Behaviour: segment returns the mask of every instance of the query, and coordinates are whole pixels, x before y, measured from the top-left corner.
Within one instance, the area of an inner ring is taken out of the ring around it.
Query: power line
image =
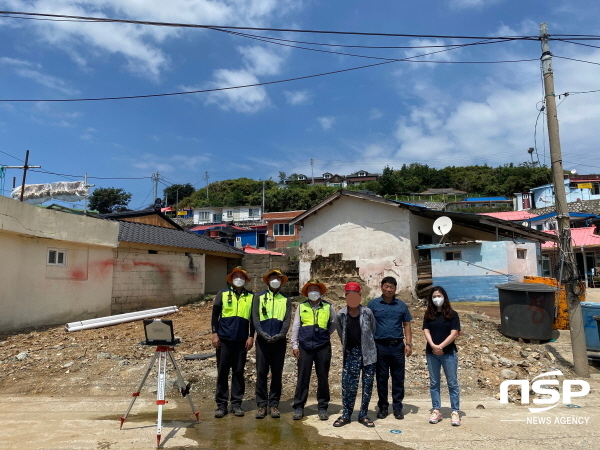
[[[23,160],[7,153],[3,151],[0,151],[0,153],[2,153],[8,156],[21,162],[25,162]]]
[[[116,180],[134,180],[149,179],[152,177],[98,177],[88,176],[88,179],[93,179]],[[59,176],[68,177],[75,177],[82,178],[82,175],[74,175],[58,173],[53,172],[41,169],[37,170],[31,169],[31,171],[50,174]]]
[[[516,60],[488,61],[441,61],[409,60],[418,56],[408,57],[409,58],[388,60],[382,62],[349,68],[326,72],[291,78],[251,84],[199,90],[168,93],[139,95],[110,97],[63,99],[0,99],[0,102],[68,102],[91,101],[122,100],[128,99],[149,98],[172,96],[195,94],[205,93],[271,85],[313,78],[342,73],[398,62],[428,63],[445,64],[488,64],[513,63],[537,61],[537,58]]]
[[[452,39],[463,39],[486,40],[493,39],[536,40],[540,40],[539,36],[508,36],[500,37],[478,36],[426,35],[391,33],[321,30],[311,30],[257,27],[230,26],[164,22],[146,21],[141,21],[125,19],[117,19],[97,17],[39,13],[8,11],[0,11],[0,14],[10,15],[10,14],[26,16],[68,19],[75,19],[85,21],[115,23],[119,23],[180,28],[224,29],[231,30],[242,30],[261,31],[284,32],[302,33],[323,34],[346,35],[371,36],[392,37],[427,38]]]
[[[573,58],[565,57],[554,55],[552,55],[553,57],[562,59],[574,61],[579,62],[596,65],[600,65],[600,63],[583,60]]]

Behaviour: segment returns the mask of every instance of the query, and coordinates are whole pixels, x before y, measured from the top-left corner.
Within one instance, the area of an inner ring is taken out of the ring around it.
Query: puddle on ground
[[[168,442],[170,437],[183,433],[181,436],[196,441],[199,445],[192,447],[188,446],[175,448],[224,449],[248,450],[278,448],[286,450],[306,450],[318,447],[322,449],[355,449],[400,450],[408,449],[383,440],[354,440],[321,436],[315,427],[304,424],[303,421],[293,421],[291,417],[291,408],[282,408],[282,419],[274,419],[267,417],[261,420],[256,420],[251,406],[245,406],[246,415],[240,418],[229,414],[221,419],[214,419],[213,414],[214,404],[201,405],[200,423],[196,423],[186,404],[178,404],[177,409],[164,409],[161,448],[172,448]],[[157,414],[157,410],[149,411],[146,406],[143,411],[136,412],[135,404],[122,429],[139,427],[142,422],[150,434],[155,434]],[[115,422],[115,427],[119,427],[120,417],[111,416],[98,418],[102,420],[110,420]],[[331,426],[333,419],[327,423]]]

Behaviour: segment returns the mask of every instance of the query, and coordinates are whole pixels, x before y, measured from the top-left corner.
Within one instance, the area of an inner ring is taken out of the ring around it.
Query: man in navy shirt
[[[391,374],[392,384],[393,415],[397,419],[404,419],[402,410],[403,406],[405,371],[405,357],[412,355],[412,336],[411,323],[412,317],[405,303],[395,297],[398,283],[394,277],[384,277],[381,283],[382,296],[369,302],[368,307],[372,311],[376,321],[375,339],[377,350],[377,363],[376,374],[378,397],[378,418],[383,419],[389,414],[388,387],[388,380]]]

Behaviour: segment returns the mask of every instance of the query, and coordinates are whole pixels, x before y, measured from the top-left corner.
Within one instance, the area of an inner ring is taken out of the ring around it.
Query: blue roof
[[[530,222],[534,222],[547,219],[550,218],[554,217],[558,214],[556,212],[552,212],[544,215],[541,215],[524,220]],[[569,212],[569,217],[578,218],[576,217],[583,218],[589,218],[598,217],[594,214],[584,213],[573,212]]]
[[[483,201],[487,202],[492,201],[508,201],[508,199],[504,197],[480,197],[478,198],[466,198],[462,201],[480,202],[484,202]]]

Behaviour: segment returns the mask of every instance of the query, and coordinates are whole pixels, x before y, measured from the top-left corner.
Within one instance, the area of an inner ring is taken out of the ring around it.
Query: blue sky
[[[273,85],[210,93],[145,99],[64,103],[36,102],[28,103],[0,102],[0,165],[18,165],[28,149],[31,163],[53,173],[98,177],[149,177],[158,170],[165,183],[191,183],[200,188],[208,171],[210,182],[241,177],[277,179],[279,171],[311,174],[310,158],[314,159],[314,175],[326,172],[345,174],[361,169],[379,173],[386,164],[398,169],[403,163],[419,162],[433,166],[518,163],[531,160],[526,150],[536,144],[541,162],[548,162],[544,115],[539,117],[536,143],[533,136],[543,95],[539,67],[540,41],[523,41],[467,47],[416,59],[451,62],[535,59],[529,62],[496,64],[441,64],[398,62],[345,73]],[[344,69],[379,62],[375,60],[284,47],[209,30],[156,27],[127,24],[62,22],[0,18],[0,99],[51,99],[104,97],[153,94],[252,84]],[[598,1],[426,0],[417,1],[293,0],[137,0],[0,0],[1,10],[201,24],[434,35],[492,36],[539,35],[539,24],[546,21],[552,34],[600,34]],[[565,168],[583,173],[600,173],[600,153],[598,149],[599,93],[561,97],[558,111]],[[271,37],[339,45],[400,46],[446,45],[470,41],[268,32]],[[600,66],[554,58],[556,93],[600,90]],[[139,180],[91,180],[98,187],[121,187],[134,195],[130,208],[146,207],[152,201],[152,181],[147,178]],[[367,49],[313,46],[321,49],[388,58],[406,58],[436,49]],[[600,63],[600,49],[559,42],[550,43],[554,55]],[[27,183],[47,183],[74,178],[29,171]],[[11,188],[13,175],[20,185],[21,171],[8,169],[5,188]]]

